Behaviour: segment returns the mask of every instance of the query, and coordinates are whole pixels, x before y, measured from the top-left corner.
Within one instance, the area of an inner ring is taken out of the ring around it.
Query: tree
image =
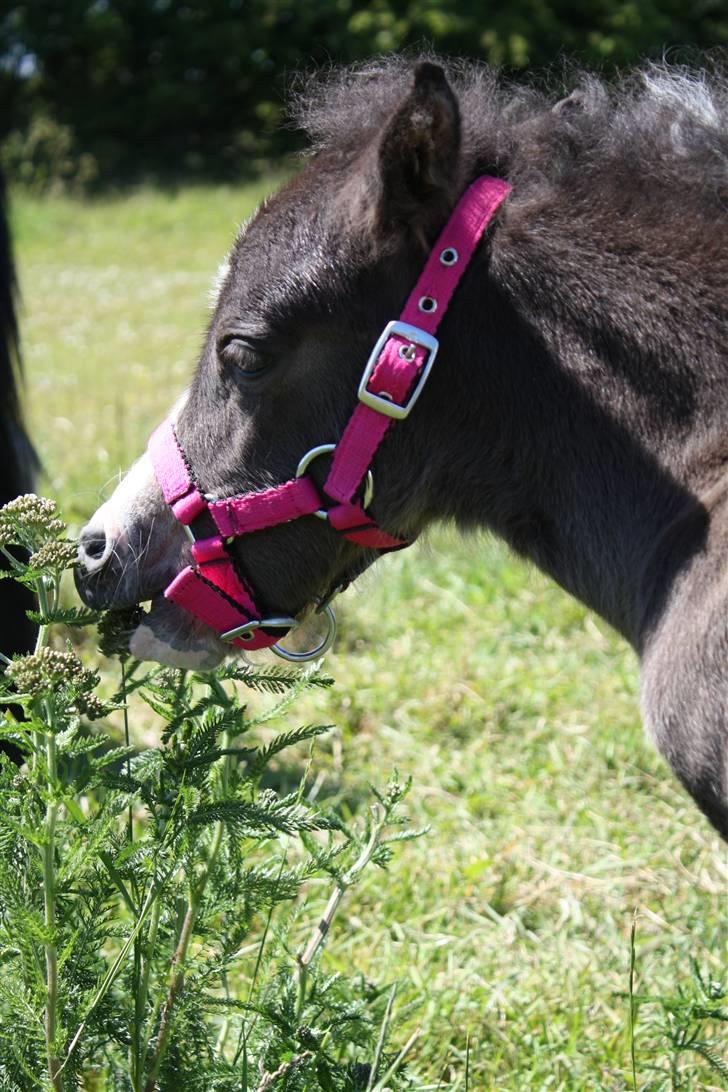
[[[292,148],[299,138],[289,129],[281,128],[287,81],[292,72],[332,63],[348,63],[382,52],[427,45],[449,55],[469,56],[517,70],[551,65],[564,56],[611,71],[642,57],[659,57],[678,46],[701,50],[728,44],[728,21],[723,0],[699,0],[688,7],[680,0],[594,0],[589,6],[568,0],[514,0],[508,5],[467,0],[169,0],[27,0],[0,18],[0,91],[6,128],[27,126],[32,114],[43,113],[74,133],[77,152],[95,156],[102,180],[202,174],[224,177],[255,169],[261,160]]]

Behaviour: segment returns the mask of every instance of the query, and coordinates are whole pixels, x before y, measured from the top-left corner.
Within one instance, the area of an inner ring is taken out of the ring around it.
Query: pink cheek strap
[[[232,560],[220,536],[192,542],[191,550],[193,563],[182,570],[165,589],[166,598],[222,636],[242,627],[252,627],[240,636],[227,638],[234,647],[252,650],[274,646],[283,632],[283,626],[271,633],[259,626],[261,616],[250,590],[238,575]],[[208,502],[197,488],[188,467],[172,421],[168,419],[157,428],[150,439],[148,449],[163,496],[178,521],[186,527],[209,507]]]

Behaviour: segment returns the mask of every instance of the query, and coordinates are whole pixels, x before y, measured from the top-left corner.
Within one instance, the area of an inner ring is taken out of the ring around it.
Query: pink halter
[[[366,511],[374,488],[370,469],[375,453],[393,423],[408,417],[421,393],[436,357],[439,343],[434,336],[458,284],[492,216],[511,189],[508,183],[485,175],[472,183],[459,201],[437,241],[398,321],[388,323],[373,349],[359,384],[357,405],[337,445],[319,445],[302,457],[294,479],[261,492],[214,501],[199,490],[170,419],[162,423],[150,438],[149,452],[164,498],[192,540],[192,564],[179,573],[165,590],[164,596],[206,624],[234,646],[248,650],[271,647],[285,658],[301,660],[321,655],[334,637],[333,614],[329,607],[330,633],[322,645],[308,653],[289,653],[276,643],[297,622],[291,617],[263,617],[251,588],[239,573],[226,546],[234,538],[312,514],[327,520],[332,529],[358,545],[386,553],[410,544],[383,531]],[[333,452],[332,464],[321,494],[306,470],[316,456]],[[207,510],[218,529],[219,535],[195,541],[189,525]]]

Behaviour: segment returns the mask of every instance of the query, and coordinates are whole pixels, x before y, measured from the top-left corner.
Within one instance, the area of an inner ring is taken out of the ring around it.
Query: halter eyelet
[[[418,308],[422,313],[433,314],[437,309],[438,305],[437,300],[433,297],[424,295],[426,296],[421,296],[418,302]]]
[[[447,267],[453,266],[459,259],[458,251],[453,247],[447,247],[440,252],[439,259],[441,264]]]

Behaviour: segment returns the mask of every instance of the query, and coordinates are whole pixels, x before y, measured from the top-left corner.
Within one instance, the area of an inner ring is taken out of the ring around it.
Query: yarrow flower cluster
[[[0,548],[10,563],[9,572],[0,572],[35,590],[39,598],[40,612],[32,616],[47,626],[48,621],[62,620],[74,625],[79,614],[75,609],[59,610],[60,575],[75,564],[77,557],[77,545],[60,536],[67,530],[53,501],[29,493],[15,499],[0,509]],[[74,652],[53,649],[43,645],[34,654],[18,658],[7,666],[6,673],[18,692],[34,699],[40,696],[49,697],[60,692],[63,696],[60,704],[70,711],[95,719],[106,716],[113,707],[103,702],[93,691],[100,680],[98,674],[84,667]],[[8,546],[26,548],[31,556],[23,561],[13,552],[6,550]]]
[[[78,552],[77,547],[74,543],[64,540],[53,540],[46,543],[31,555],[28,563],[31,568],[37,570],[48,570],[58,573],[70,568],[76,563]]]
[[[77,712],[84,715],[90,720],[96,720],[101,719],[106,716],[113,710],[114,706],[105,703],[93,692],[76,695],[74,704]]]
[[[23,494],[0,509],[0,547],[22,545],[32,551],[47,542],[49,538],[55,538],[65,530],[65,523],[58,517],[57,508],[54,502],[46,498],[41,498],[34,494]]]
[[[173,691],[178,689],[184,681],[184,673],[182,670],[170,667],[161,668],[155,672],[155,684]]]
[[[86,697],[99,682],[98,674],[84,667],[76,654],[70,651],[62,651],[44,647],[34,654],[15,659],[8,665],[6,672],[14,681],[19,691],[34,696],[51,692],[62,685],[79,693]]]

